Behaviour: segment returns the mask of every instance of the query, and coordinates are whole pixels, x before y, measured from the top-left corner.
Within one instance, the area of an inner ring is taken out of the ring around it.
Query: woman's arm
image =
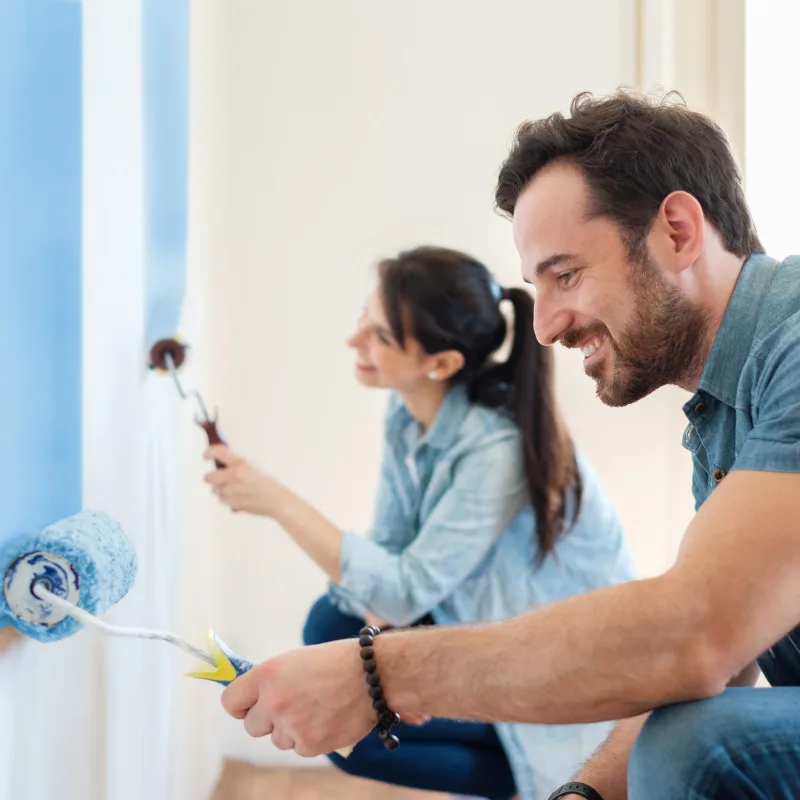
[[[272,518],[280,524],[334,583],[339,582],[341,549],[343,531],[304,500],[274,479],[258,470],[242,457],[235,454],[225,445],[208,447],[204,455],[205,460],[221,462],[226,469],[212,471],[204,478],[213,488],[220,500],[234,510]],[[367,537],[384,546],[402,538],[399,533],[407,528],[404,510],[398,494],[394,472],[395,466],[390,456],[389,448],[385,446],[382,458],[379,487],[375,506],[373,523]],[[385,431],[402,403],[396,394],[391,394],[388,401],[384,426]]]
[[[214,445],[205,452],[204,458],[221,462],[225,468],[215,470],[205,476],[205,481],[212,485],[219,499],[232,509],[272,518],[292,536],[300,547],[312,558],[334,582],[339,582],[341,573],[340,564],[343,532],[312,506],[274,479],[261,473],[242,457],[235,454],[225,445]]]
[[[338,585],[331,587],[332,594],[354,607],[364,608],[395,626],[407,625],[426,614],[454,591],[485,558],[499,536],[528,502],[518,437],[511,431],[476,447],[459,458],[454,466],[449,486],[427,516],[413,541],[399,553],[391,553],[369,540],[349,532],[343,534],[341,561],[342,575]],[[534,522],[531,517],[531,538],[535,537]]]
[[[221,460],[227,468],[210,473],[206,478],[223,501],[232,508],[273,517],[332,579],[331,593],[364,615],[368,613],[393,625],[407,625],[431,610],[456,589],[485,556],[497,538],[528,501],[518,438],[514,431],[508,431],[464,454],[454,468],[451,485],[431,512],[413,542],[399,554],[393,554],[377,542],[338,528],[309,504],[272,479],[257,472],[249,464],[222,445],[208,449],[206,458]],[[396,498],[396,493],[382,481],[381,495]],[[382,518],[381,510],[376,509],[376,519]]]

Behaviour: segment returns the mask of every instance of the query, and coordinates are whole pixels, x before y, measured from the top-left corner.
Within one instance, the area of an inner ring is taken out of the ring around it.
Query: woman
[[[618,518],[588,464],[574,449],[553,398],[553,352],[539,345],[533,333],[533,300],[521,289],[501,289],[484,266],[464,253],[424,246],[380,263],[378,284],[348,344],[356,351],[356,376],[363,385],[392,390],[386,419],[384,456],[374,524],[367,538],[340,529],[288,489],[222,447],[210,448],[205,457],[221,459],[228,467],[206,476],[222,501],[233,508],[274,518],[330,577],[329,592],[313,606],[303,633],[306,645],[355,636],[364,623],[395,626],[466,623],[510,617],[534,606],[635,577]],[[330,760],[349,773],[415,788],[507,799],[517,794],[524,800],[543,797],[592,752],[608,732],[607,724],[551,726],[476,723],[436,720],[418,726],[398,725],[401,748],[386,752],[374,731],[345,759],[333,754]],[[510,353],[505,360],[492,360],[507,338],[502,303],[509,303],[514,319]]]

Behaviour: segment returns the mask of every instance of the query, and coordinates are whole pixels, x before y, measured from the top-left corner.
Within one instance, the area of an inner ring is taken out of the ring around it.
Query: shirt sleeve
[[[374,508],[372,524],[365,536],[373,542],[390,550],[398,549],[397,543],[401,541],[406,527],[405,521],[408,513],[396,488],[397,484],[397,478],[394,472],[397,468],[396,460],[391,458],[389,447],[385,444],[382,460],[377,496]]]
[[[426,519],[416,538],[402,552],[393,554],[379,544],[376,537],[367,539],[347,531],[343,539],[341,560],[342,576],[339,584],[331,587],[332,594],[346,602],[350,609],[362,613],[370,612],[396,626],[409,624],[423,616],[454,591],[485,557],[499,536],[528,502],[520,442],[516,431],[501,433],[461,456],[454,465],[451,484]]]
[[[793,336],[790,344],[776,347],[767,359],[757,385],[756,402],[753,413],[753,428],[747,436],[732,468],[737,469],[783,472],[800,472],[800,342]]]
[[[373,508],[372,523],[365,536],[374,542],[391,550],[399,550],[398,543],[402,541],[408,513],[397,490],[398,479],[395,473],[397,469],[397,459],[393,457],[389,441],[391,424],[402,405],[402,401],[396,393],[392,392],[389,397],[384,420],[384,440],[377,494]]]

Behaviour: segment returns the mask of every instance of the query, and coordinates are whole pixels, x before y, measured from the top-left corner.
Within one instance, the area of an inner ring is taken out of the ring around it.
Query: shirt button
[[[701,401],[695,405],[694,410],[698,415],[704,415],[708,410],[708,406],[705,402]]]
[[[712,476],[713,480],[717,483],[720,483],[726,475],[725,469],[717,468],[713,471]]]

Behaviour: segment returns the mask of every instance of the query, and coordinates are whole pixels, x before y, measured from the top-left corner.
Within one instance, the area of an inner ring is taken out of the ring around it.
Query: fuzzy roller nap
[[[134,548],[119,524],[104,513],[87,510],[60,521],[38,532],[14,538],[0,546],[0,574],[3,580],[3,593],[0,599],[0,624],[8,622],[23,634],[40,641],[54,641],[67,637],[80,629],[80,623],[55,607],[47,599],[49,592],[94,614],[101,614],[123,598],[133,585],[137,568],[137,560]]]

